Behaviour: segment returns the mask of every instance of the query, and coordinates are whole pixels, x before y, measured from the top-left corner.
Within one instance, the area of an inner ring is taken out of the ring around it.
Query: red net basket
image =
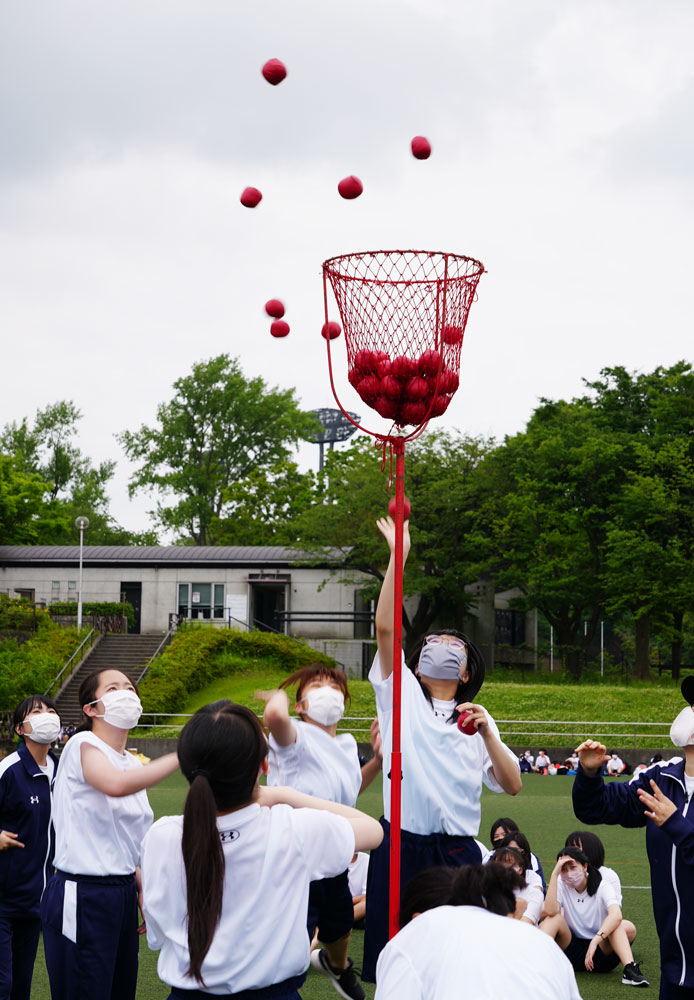
[[[327,323],[327,282],[331,286],[339,309],[346,342],[349,381],[366,404],[400,427],[413,426],[419,428],[429,419],[444,413],[459,385],[460,354],[468,315],[484,266],[476,259],[451,253],[400,250],[357,253],[331,258],[323,263],[324,286]]]

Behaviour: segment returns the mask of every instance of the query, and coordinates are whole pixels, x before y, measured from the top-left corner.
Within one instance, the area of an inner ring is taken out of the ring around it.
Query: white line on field
[[[625,889],[635,889],[650,890],[652,886],[641,886],[623,885],[622,888]]]

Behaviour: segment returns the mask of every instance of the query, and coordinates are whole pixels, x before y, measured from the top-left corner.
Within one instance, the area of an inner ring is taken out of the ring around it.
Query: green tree
[[[44,498],[48,485],[36,474],[19,469],[12,455],[0,455],[0,538],[3,544],[34,544],[39,538],[45,525],[42,519],[44,504]]]
[[[218,545],[244,545],[248,546],[269,545],[295,546],[296,542],[296,520],[315,500],[316,481],[313,472],[301,473],[296,463],[285,460],[268,469],[253,468],[244,479],[235,480],[223,492],[222,500],[225,517],[212,519],[211,530]]]
[[[228,499],[235,485],[251,477],[268,473],[290,458],[292,448],[303,438],[310,437],[316,428],[315,418],[299,409],[292,390],[268,389],[261,378],[246,379],[237,360],[223,354],[193,366],[192,373],[175,381],[173,399],[157,408],[157,426],[143,426],[136,432],[125,431],[117,436],[129,459],[140,465],[128,484],[131,495],[141,490],[161,497],[152,513],[157,523],[163,527],[183,534],[190,543],[197,545],[217,544],[219,526],[233,509],[233,501]]]

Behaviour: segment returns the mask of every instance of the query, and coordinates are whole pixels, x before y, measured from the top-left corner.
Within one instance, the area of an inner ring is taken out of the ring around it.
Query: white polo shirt
[[[422,913],[405,926],[385,947],[377,962],[375,1000],[462,1000],[500,1000],[504,998],[531,998],[535,1000],[581,1000],[571,964],[553,940],[526,923],[500,916],[474,906],[443,906]]]
[[[402,828],[416,834],[443,833],[476,837],[479,830],[481,808],[480,801],[483,782],[491,791],[502,792],[502,788],[492,773],[492,762],[482,738],[478,733],[471,736],[461,733],[456,725],[435,714],[425,697],[417,679],[405,664],[403,656],[401,695],[402,802]],[[385,819],[390,820],[392,728],[392,674],[383,681],[378,653],[368,677],[374,687],[383,749],[383,794]],[[486,714],[491,730],[498,736],[498,729],[492,717]],[[518,770],[517,758],[508,747],[503,747]]]
[[[291,719],[296,735],[296,741],[285,747],[280,746],[270,733],[269,772],[267,782],[269,786],[287,786],[316,797],[354,807],[361,787],[361,770],[356,740],[350,733],[344,733],[333,737],[317,726],[295,719]]]
[[[65,745],[61,755],[53,796],[53,820],[56,837],[54,864],[57,869],[69,873],[101,876],[131,874],[140,862],[142,839],[154,820],[145,790],[122,797],[111,797],[97,790],[85,781],[81,761],[81,747],[85,744],[97,747],[112,766],[121,771],[142,767],[142,762],[126,751],[121,755],[92,732],[86,731],[74,735]]]
[[[310,944],[306,929],[309,882],[345,872],[354,853],[355,839],[349,821],[323,810],[293,809],[283,804],[268,808],[253,804],[217,819],[226,864],[222,916],[201,969],[209,993],[224,994],[262,988],[305,972],[309,964]],[[198,983],[185,974],[188,964],[185,870],[181,850],[183,817],[164,817],[155,823],[145,838],[142,867],[144,907],[149,948],[161,951],[157,966],[160,979],[166,984],[189,990],[200,988]]]
[[[605,919],[609,906],[615,904],[620,905],[621,897],[615,890],[614,883],[603,878],[596,892],[592,897],[588,895],[587,889],[581,893],[566,885],[558,877],[557,886],[557,901],[563,909],[565,920],[574,935],[583,939],[592,939],[599,929]]]

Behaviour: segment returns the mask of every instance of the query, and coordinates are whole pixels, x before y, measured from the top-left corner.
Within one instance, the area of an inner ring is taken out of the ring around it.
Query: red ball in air
[[[419,359],[418,367],[420,372],[425,375],[436,375],[439,371],[441,359],[438,351],[430,349],[423,352]]]
[[[243,191],[240,197],[241,204],[245,207],[250,208],[254,208],[259,204],[263,197],[261,192],[259,189],[252,187],[246,187]]]
[[[289,325],[283,320],[279,319],[271,324],[270,331],[271,335],[276,338],[282,338],[287,336],[290,331]]]
[[[457,728],[463,733],[467,735],[474,735],[477,731],[474,725],[473,714],[470,710],[465,710],[459,714],[457,721]]]
[[[335,321],[330,321],[326,324],[323,324],[321,331],[323,338],[332,340],[341,335],[341,325]]]
[[[277,299],[270,299],[265,304],[265,310],[268,315],[276,319],[280,319],[284,316],[285,308],[282,302]]]
[[[415,136],[411,142],[411,148],[413,156],[417,159],[422,160],[428,159],[431,154],[432,149],[429,140],[423,136]]]
[[[463,341],[463,331],[461,326],[451,325],[445,325],[443,329],[442,336],[443,342],[447,344],[454,345]]]
[[[272,85],[275,86],[282,82],[287,76],[287,72],[286,67],[282,61],[276,58],[267,61],[262,67],[261,72],[266,81]]]
[[[351,175],[342,179],[338,184],[338,191],[343,199],[350,200],[357,198],[363,193],[363,185],[360,179],[353,175]]]
[[[411,504],[406,494],[404,497],[404,520],[409,519],[411,512]],[[388,511],[389,515],[393,518],[395,518],[396,508],[396,498],[393,496],[389,502]]]

